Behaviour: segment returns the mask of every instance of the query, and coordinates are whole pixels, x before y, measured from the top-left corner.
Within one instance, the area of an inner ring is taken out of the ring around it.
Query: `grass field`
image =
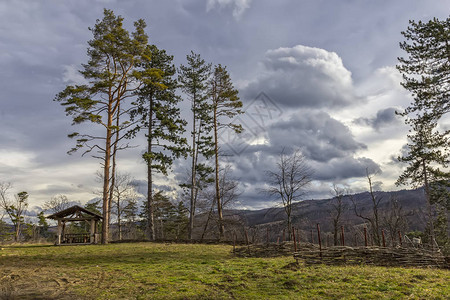
[[[105,246],[71,246],[29,245],[3,246],[0,251],[0,299],[450,299],[450,270],[375,267],[371,266],[352,266],[340,267],[320,266],[308,267],[295,265],[293,257],[267,258],[234,258],[231,252],[232,247],[223,245],[200,245],[144,243],[132,243],[128,244],[112,244]]]

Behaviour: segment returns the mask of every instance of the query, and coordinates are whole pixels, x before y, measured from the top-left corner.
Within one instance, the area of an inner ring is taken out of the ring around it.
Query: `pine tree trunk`
[[[110,185],[110,180],[111,146],[112,131],[111,129],[113,121],[112,110],[112,99],[108,106],[108,117],[106,138],[105,153],[104,167],[103,184],[103,211],[102,234],[102,238],[101,240],[102,244],[108,244],[109,239],[110,203],[109,193]]]
[[[218,108],[214,107],[214,138],[215,146],[214,144],[215,160],[215,181],[216,197],[218,212],[219,237],[221,240],[224,236],[224,230],[223,217],[222,206],[220,196],[219,172],[218,147],[218,132],[217,121],[218,123],[217,116],[217,109]]]
[[[154,222],[153,199],[153,195],[152,168],[152,161],[149,157],[147,160],[148,190],[147,197],[147,219],[148,217],[147,226],[147,230],[148,238],[153,241],[156,239],[155,229]],[[152,99],[150,98],[149,120],[148,131],[147,142],[148,140],[148,154],[152,154],[152,136],[153,114],[153,110]]]
[[[114,194],[115,183],[116,171],[116,162],[117,146],[119,139],[119,135],[120,115],[120,103],[118,103],[117,107],[116,124],[116,128],[115,139],[113,147],[112,158],[112,162],[111,177],[110,181],[109,202],[109,216],[111,215],[112,201]]]
[[[424,177],[424,187],[427,204],[428,212],[428,220],[430,232],[430,236],[429,236],[432,247],[434,248],[434,225],[432,213],[431,195],[430,188],[428,180],[428,176],[427,173],[425,160],[422,160],[422,165]]]
[[[193,239],[193,232],[194,224],[195,210],[196,178],[197,153],[196,134],[196,115],[194,110],[193,122],[192,141],[192,154],[191,177],[191,184],[190,207],[189,224],[188,233],[188,239],[191,240]]]
[[[118,194],[117,201],[117,215],[118,233],[118,239],[121,240],[122,240],[122,231],[121,216],[120,201],[120,197]]]

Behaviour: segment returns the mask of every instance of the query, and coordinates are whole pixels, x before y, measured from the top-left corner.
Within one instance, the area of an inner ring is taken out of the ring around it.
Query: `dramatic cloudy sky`
[[[87,41],[92,37],[88,27],[94,25],[96,19],[102,18],[103,8],[108,8],[125,18],[126,25],[130,30],[133,20],[146,19],[150,41],[174,56],[176,65],[184,63],[186,54],[193,50],[209,62],[226,65],[245,105],[246,112],[239,120],[247,131],[239,137],[227,132],[222,133],[223,151],[228,154],[223,161],[232,166],[234,176],[241,184],[240,206],[250,208],[269,207],[272,203],[257,191],[265,184],[264,171],[273,168],[275,160],[282,149],[300,148],[315,171],[314,182],[310,189],[309,198],[329,197],[331,183],[345,184],[355,191],[366,189],[365,168],[379,172],[376,179],[384,190],[395,189],[395,181],[402,167],[394,160],[406,142],[407,129],[394,113],[409,104],[412,98],[400,86],[401,77],[395,68],[397,57],[404,55],[398,45],[409,19],[426,20],[435,17],[448,18],[450,1],[322,0],[172,0],[165,1],[135,0],[45,0],[39,1],[1,0],[0,9],[0,180],[14,184],[14,192],[25,190],[29,192],[32,206],[39,206],[55,194],[66,194],[70,199],[84,203],[94,197],[92,192],[100,188],[94,174],[99,168],[99,162],[92,158],[66,154],[73,144],[66,136],[74,129],[60,106],[51,100],[67,85],[82,80],[77,71],[86,60]],[[140,159],[141,147],[120,154],[119,168],[124,172],[129,172],[142,184],[145,179],[145,167]],[[159,186],[172,186],[185,174],[186,162],[178,160],[169,178],[158,177]]]

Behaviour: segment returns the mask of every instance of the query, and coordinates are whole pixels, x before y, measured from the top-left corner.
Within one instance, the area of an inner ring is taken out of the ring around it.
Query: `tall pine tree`
[[[192,234],[194,226],[196,200],[198,196],[198,191],[201,187],[203,181],[208,181],[212,169],[204,163],[201,163],[201,158],[210,158],[213,154],[213,142],[210,133],[213,127],[211,112],[212,107],[208,102],[208,82],[211,72],[211,65],[207,63],[197,54],[191,51],[187,58],[187,65],[180,65],[178,81],[182,90],[191,102],[192,122],[190,153],[191,158],[190,183],[186,185],[190,190],[189,220],[188,235],[189,240],[193,238]]]
[[[223,238],[224,234],[223,212],[220,189],[220,182],[219,147],[219,138],[218,134],[221,129],[226,127],[232,130],[236,133],[240,133],[242,130],[242,126],[229,121],[237,115],[243,113],[241,109],[243,105],[238,96],[238,92],[233,85],[229,74],[225,67],[222,67],[220,64],[215,67],[212,77],[209,82],[209,94],[211,102],[213,117],[214,148],[215,166],[215,184],[217,209],[219,228],[219,238]]]
[[[146,24],[142,19],[134,23],[135,30],[131,35],[123,26],[123,17],[114,15],[113,11],[105,9],[103,19],[97,21],[94,27],[89,29],[93,35],[93,39],[88,42],[89,46],[87,53],[89,59],[87,64],[83,64],[83,68],[80,72],[89,83],[82,85],[68,86],[56,96],[55,100],[65,107],[66,115],[73,117],[73,125],[88,122],[99,125],[104,130],[104,134],[100,136],[92,133],[81,134],[76,132],[68,136],[77,140],[76,145],[69,153],[85,147],[85,153],[94,152],[93,156],[100,159],[103,171],[102,209],[103,213],[102,244],[108,244],[111,203],[112,185],[115,174],[113,169],[115,165],[114,160],[116,152],[123,147],[117,145],[124,136],[119,136],[119,131],[124,131],[130,124],[127,120],[119,121],[123,112],[121,108],[127,98],[132,97],[141,85],[142,70],[141,65],[151,59],[146,47],[148,39],[144,31]]]
[[[400,56],[397,68],[402,74],[404,80],[402,85],[413,94],[414,101],[400,114],[408,118],[406,122],[412,127],[412,134],[408,135],[410,142],[408,146],[409,153],[405,156],[398,159],[409,164],[398,180],[396,184],[403,184],[409,181],[414,185],[423,185],[428,207],[428,226],[429,236],[432,243],[435,236],[432,211],[433,199],[442,199],[446,189],[442,189],[442,185],[447,186],[450,175],[446,171],[449,154],[448,132],[438,133],[437,128],[442,116],[450,111],[450,91],[448,87],[450,80],[450,17],[443,21],[435,18],[427,22],[417,21],[410,21],[409,27],[402,33],[406,40],[400,43],[400,47],[409,55],[405,58]]]
[[[156,46],[152,45],[147,47],[152,59],[143,63],[143,67],[146,71],[143,77],[144,86],[138,92],[139,97],[135,103],[136,107],[131,112],[132,119],[139,119],[138,125],[129,134],[134,135],[141,130],[146,130],[147,146],[147,151],[142,155],[147,165],[147,174],[148,186],[146,212],[148,221],[146,230],[148,239],[155,240],[156,236],[154,220],[153,193],[153,174],[157,172],[167,175],[173,160],[185,154],[187,150],[187,143],[186,139],[182,137],[186,123],[180,116],[180,109],[177,107],[181,99],[175,94],[178,83],[174,77],[176,70],[172,62],[174,57],[167,54],[165,50],[160,50]]]

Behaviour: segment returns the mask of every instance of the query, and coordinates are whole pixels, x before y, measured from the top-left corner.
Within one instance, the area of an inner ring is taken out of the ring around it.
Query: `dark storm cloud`
[[[378,130],[382,127],[386,126],[400,123],[400,117],[394,113],[398,110],[398,109],[391,107],[389,108],[382,109],[378,111],[375,117],[371,118],[364,118],[364,117],[356,119],[353,123],[357,124],[370,126],[377,130]]]
[[[372,171],[381,172],[379,165],[375,163],[372,159],[362,157],[364,158],[344,157],[346,158],[333,159],[325,163],[312,162],[311,165],[315,171],[314,176],[314,180],[325,181],[335,181],[352,178],[360,177],[364,177],[366,174],[366,168]]]
[[[410,151],[408,145],[406,144],[405,143],[397,153],[390,156],[390,160],[388,163],[391,165],[396,165],[400,167],[405,166],[407,165],[405,163],[398,160],[399,157],[404,157],[408,156]]]
[[[258,193],[258,190],[263,189],[266,181],[266,172],[276,170],[276,164],[282,151],[288,155],[295,149],[300,149],[304,155],[307,162],[314,171],[313,179],[320,182],[334,182],[364,176],[367,168],[380,172],[380,166],[370,158],[356,157],[358,151],[366,149],[365,145],[356,141],[347,127],[337,120],[330,117],[327,113],[316,111],[303,111],[292,115],[287,119],[276,122],[267,127],[266,137],[267,141],[263,144],[255,145],[249,145],[238,155],[226,158],[226,162],[233,166],[233,176],[241,182],[244,190],[242,204],[262,202],[269,203],[272,199],[267,199],[266,195]],[[317,197],[317,194],[311,196]]]
[[[310,159],[315,161],[326,162],[334,158],[339,158],[353,155],[356,151],[367,148],[364,144],[355,141],[348,127],[347,127],[340,122],[330,117],[327,113],[323,112],[310,111],[308,112],[300,112],[292,116],[289,120],[281,121],[272,125],[268,132],[270,143],[273,146],[288,145],[293,145],[301,148],[304,155]]]
[[[351,104],[357,104],[361,99],[355,95],[350,71],[345,68],[340,57],[336,53],[327,51],[323,49],[309,47],[300,45],[290,48],[281,48],[268,51],[263,62],[263,69],[260,75],[247,86],[244,91],[244,95],[248,98],[250,98],[262,91],[270,94],[277,103],[284,106],[292,108],[306,107],[313,108],[335,108],[347,106]]]

